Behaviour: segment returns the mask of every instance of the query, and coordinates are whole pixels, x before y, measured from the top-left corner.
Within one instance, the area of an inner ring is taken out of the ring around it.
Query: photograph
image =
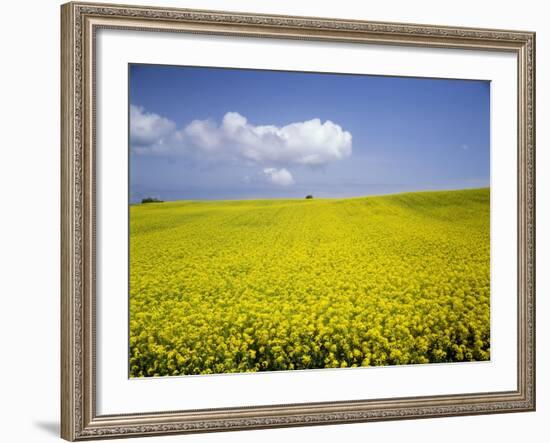
[[[490,137],[491,81],[146,64],[128,64],[129,368],[130,378],[405,365],[485,362],[491,359]]]

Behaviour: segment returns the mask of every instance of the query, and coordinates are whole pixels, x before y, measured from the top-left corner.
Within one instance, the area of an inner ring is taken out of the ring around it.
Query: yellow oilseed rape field
[[[136,377],[330,368],[489,360],[490,354],[490,191],[486,189],[399,194],[388,196],[339,199],[227,201],[184,201],[130,206],[130,375]]]

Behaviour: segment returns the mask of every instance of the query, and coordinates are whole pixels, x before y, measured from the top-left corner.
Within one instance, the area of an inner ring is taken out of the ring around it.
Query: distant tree
[[[313,195],[308,195],[304,198],[309,199],[313,199]]]
[[[149,197],[145,197],[147,198],[143,198],[141,201],[142,204],[149,203],[159,203],[163,202],[162,200],[155,198]]]

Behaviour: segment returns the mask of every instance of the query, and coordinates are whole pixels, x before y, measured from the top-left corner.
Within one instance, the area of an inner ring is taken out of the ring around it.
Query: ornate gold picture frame
[[[440,26],[370,22],[336,19],[278,16],[238,13],[100,4],[73,2],[62,6],[61,72],[62,76],[62,175],[61,179],[62,197],[61,392],[61,436],[70,441],[106,438],[283,427],[528,411],[535,411],[535,34],[531,32],[460,28]],[[98,415],[96,411],[96,222],[96,131],[95,127],[97,78],[95,69],[96,33],[100,28],[126,31],[146,31],[316,41],[432,48],[467,49],[508,52],[517,55],[517,156],[518,160],[517,181],[517,263],[517,325],[509,325],[517,328],[517,389],[511,391],[311,403],[155,412],[134,414],[131,410],[119,415]]]

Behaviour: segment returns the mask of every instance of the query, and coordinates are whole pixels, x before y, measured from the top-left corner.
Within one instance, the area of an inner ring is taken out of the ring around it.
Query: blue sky
[[[148,196],[169,200],[281,198],[302,198],[307,195],[336,198],[435,189],[455,189],[490,186],[490,82],[483,81],[430,79],[374,76],[145,65],[130,65],[130,200],[135,201]]]

